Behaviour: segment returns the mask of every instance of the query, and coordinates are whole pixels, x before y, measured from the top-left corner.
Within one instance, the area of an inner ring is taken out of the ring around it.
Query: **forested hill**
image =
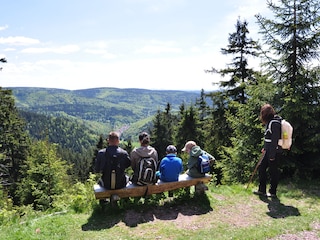
[[[135,134],[130,128],[133,126],[141,126],[145,124],[154,116],[157,110],[163,111],[169,102],[173,111],[178,110],[180,105],[184,103],[188,104],[195,103],[196,99],[200,97],[200,92],[192,91],[156,90],[136,89],[100,88],[78,90],[71,90],[44,88],[22,87],[9,88],[13,91],[17,108],[24,111],[41,114],[48,116],[66,117],[83,121],[95,131],[104,131],[110,129],[126,128],[130,132]]]

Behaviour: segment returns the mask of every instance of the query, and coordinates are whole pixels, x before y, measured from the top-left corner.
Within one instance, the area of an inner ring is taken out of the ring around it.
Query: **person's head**
[[[113,131],[111,132],[110,132],[107,139],[109,147],[110,146],[118,146],[120,139],[120,134],[117,132]]]
[[[139,139],[141,146],[145,146],[149,145],[150,141],[150,137],[148,133],[144,132],[143,132],[139,134]]]
[[[274,109],[273,108],[270,104],[265,104],[261,107],[260,114],[260,119],[263,124],[266,124],[267,123],[274,118],[275,114],[276,114]]]
[[[185,145],[183,149],[180,151],[190,153],[191,149],[195,146],[196,146],[196,143],[193,141],[188,141]]]
[[[177,153],[177,150],[175,146],[173,145],[169,145],[168,147],[167,145],[166,152],[168,154],[172,153],[175,154]]]

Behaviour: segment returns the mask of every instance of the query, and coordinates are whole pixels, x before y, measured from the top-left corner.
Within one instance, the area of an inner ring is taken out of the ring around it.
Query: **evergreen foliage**
[[[320,5],[319,1],[313,0],[308,1],[288,0],[281,0],[277,4],[267,0],[268,7],[274,14],[274,20],[267,19],[258,14],[257,17],[266,45],[269,46],[269,51],[272,55],[264,54],[267,58],[266,64],[268,72],[273,78],[277,91],[275,95],[275,100],[271,102],[278,111],[282,117],[286,118],[294,126],[294,133],[291,159],[296,162],[297,170],[297,174],[305,176],[315,176],[320,170],[320,166],[319,161],[320,157],[319,144],[320,137],[319,132],[320,125],[318,119],[320,114],[319,103],[319,68],[312,66],[314,60],[318,60],[319,54],[318,50],[320,43],[320,34],[318,30],[320,26],[320,22],[319,13]]]
[[[186,91],[163,91],[140,89],[130,89],[102,88],[78,90],[49,89],[45,88],[11,88],[15,97],[17,108],[24,111],[36,113],[44,115],[70,119],[70,121],[76,119],[94,131],[97,135],[124,128],[127,129],[121,133],[124,139],[134,138],[138,135],[141,129],[145,129],[149,126],[141,126],[141,124],[147,125],[156,113],[158,109],[164,109],[169,101],[173,111],[177,110],[181,102],[189,103],[195,100],[198,96],[198,92]],[[148,122],[144,121],[148,118]]]
[[[247,36],[249,33],[247,20],[242,22],[239,17],[235,26],[237,31],[231,34],[228,39],[229,43],[227,47],[221,49],[222,54],[226,55],[230,55],[234,56],[232,62],[228,64],[228,67],[224,69],[218,70],[214,68],[210,71],[206,71],[208,72],[219,73],[222,77],[230,76],[229,81],[220,81],[220,88],[225,89],[226,96],[232,100],[237,101],[241,103],[245,103],[247,98],[245,90],[247,84],[254,84],[257,82],[254,78],[254,72],[252,68],[248,68],[248,57],[256,57],[259,55],[258,51],[259,47],[258,43]]]
[[[9,195],[14,196],[13,192],[16,186],[14,183],[19,182],[20,178],[19,173],[20,167],[24,162],[27,156],[30,143],[29,138],[25,131],[25,122],[21,119],[15,106],[15,102],[11,90],[5,90],[0,87],[0,158],[0,163],[2,171],[0,173],[3,177],[2,184],[9,188]]]
[[[230,111],[225,114],[229,125],[232,130],[232,136],[230,136],[231,145],[223,147],[220,150],[221,161],[216,162],[222,170],[224,183],[247,182],[251,174],[261,155],[261,150],[263,147],[263,136],[264,130],[258,117],[259,115],[260,109],[264,102],[270,102],[274,95],[275,90],[273,86],[272,81],[265,76],[256,76],[259,84],[248,86],[247,89],[248,95],[251,96],[248,100],[247,104],[241,104],[235,101],[231,102],[232,108],[236,108],[237,110],[236,114],[231,113]],[[260,91],[262,87],[265,91]]]
[[[201,126],[199,118],[199,113],[197,107],[193,105],[191,105],[186,108],[182,104],[180,110],[182,111],[180,111],[178,119],[179,119],[178,123],[176,126],[174,136],[174,141],[178,150],[179,153],[182,148],[183,148],[186,142],[191,140],[196,142],[199,146],[203,148],[204,140],[204,136],[203,131],[201,128]],[[186,165],[188,156],[186,155],[188,154],[182,154],[181,157],[185,165]]]
[[[18,187],[17,194],[20,198],[20,202],[26,205],[31,203],[36,210],[45,210],[51,207],[55,198],[69,188],[71,181],[67,173],[68,170],[71,166],[57,156],[57,149],[55,145],[49,143],[48,141],[41,140],[34,143],[31,147],[30,156],[28,156],[27,160],[21,171],[21,175],[23,176],[23,181],[19,182]]]
[[[180,152],[187,140],[193,140],[202,148],[216,157],[215,172],[220,183],[242,183],[247,182],[260,156],[263,142],[263,126],[258,118],[260,107],[265,103],[271,103],[278,113],[293,125],[294,131],[292,150],[285,152],[281,163],[282,177],[318,178],[320,171],[320,152],[319,148],[320,134],[320,95],[319,86],[320,68],[313,65],[319,56],[318,48],[320,44],[319,31],[320,20],[319,15],[320,3],[315,0],[280,0],[277,4],[267,0],[267,5],[274,14],[273,20],[256,15],[267,49],[262,49],[257,43],[248,37],[248,22],[237,20],[235,32],[229,35],[227,47],[221,49],[222,54],[235,56],[225,69],[208,71],[231,77],[228,81],[220,81],[220,91],[207,93],[202,89],[199,99],[197,93],[178,91],[155,91],[139,89],[93,89],[72,91],[57,89],[13,88],[13,91],[0,88],[0,179],[2,184],[0,194],[7,195],[4,183],[8,183],[10,196],[14,197],[14,203],[31,204],[34,209],[43,210],[54,208],[63,209],[70,201],[72,209],[78,212],[86,208],[85,203],[94,201],[90,191],[94,182],[98,176],[94,174],[94,161],[98,151],[106,146],[104,135],[112,130],[121,131],[121,146],[130,153],[137,141],[138,132],[148,129],[151,134],[151,144],[157,149],[160,159],[165,156],[165,149],[170,144],[174,144],[186,164],[187,155]],[[250,68],[247,59],[258,56],[259,49],[264,53],[264,71],[259,73]],[[0,200],[0,208],[9,208],[13,203],[9,201]],[[34,139],[31,144],[29,134]],[[3,64],[6,59],[0,59]]]
[[[151,133],[152,139],[151,145],[156,148],[160,160],[161,159],[166,155],[166,147],[171,144],[174,144],[174,140],[173,138],[174,132],[174,128],[177,122],[177,116],[172,113],[171,110],[171,106],[168,102],[164,112],[158,111],[153,120],[153,125]]]

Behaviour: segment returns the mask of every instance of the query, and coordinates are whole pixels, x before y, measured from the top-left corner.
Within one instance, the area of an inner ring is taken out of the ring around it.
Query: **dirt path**
[[[174,224],[178,228],[189,230],[196,230],[203,227],[203,222],[205,222],[207,226],[213,226],[217,222],[224,223],[237,228],[243,228],[257,225],[261,223],[261,216],[269,215],[270,218],[282,218],[290,216],[298,216],[299,214],[298,210],[291,206],[287,206],[279,201],[274,203],[272,202],[262,201],[254,196],[248,201],[240,201],[232,205],[228,205],[227,209],[219,205],[219,202],[228,201],[225,197],[215,194],[214,198],[218,201],[217,205],[214,209],[204,210],[201,208],[184,204],[171,207],[170,208],[161,206],[150,209],[144,212],[137,212],[134,210],[130,210],[126,211],[122,224],[132,227],[144,223],[149,222],[170,221],[170,224]],[[320,220],[310,225],[310,231],[305,231],[294,234],[284,234],[272,239],[273,240],[299,240],[303,239],[308,240],[319,240],[320,228]]]

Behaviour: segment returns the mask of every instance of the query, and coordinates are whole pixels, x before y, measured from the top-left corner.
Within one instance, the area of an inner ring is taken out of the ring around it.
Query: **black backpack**
[[[127,182],[126,181],[124,170],[121,165],[120,158],[121,158],[121,154],[119,152],[118,156],[117,154],[111,155],[106,150],[105,155],[106,159],[106,163],[104,168],[103,173],[102,179],[104,183],[104,187],[108,189],[117,189],[125,187]]]
[[[144,157],[139,160],[137,167],[137,185],[145,185],[152,184],[156,183],[157,180],[156,175],[157,168],[157,164],[156,160],[151,157]]]

